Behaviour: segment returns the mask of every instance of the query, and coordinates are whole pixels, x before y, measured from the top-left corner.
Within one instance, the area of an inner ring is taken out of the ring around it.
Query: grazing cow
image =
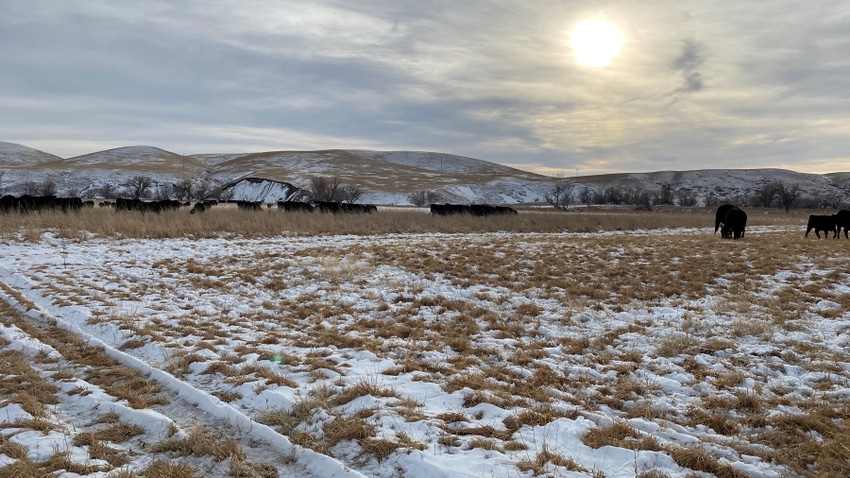
[[[430,208],[430,212],[432,215],[447,216],[455,214],[471,214],[471,211],[469,210],[469,206],[452,204],[447,203],[445,204],[431,204]]]
[[[837,226],[836,232],[840,238],[841,229],[843,228],[846,239],[850,238],[848,235],[848,230],[850,230],[850,210],[841,210],[833,216],[836,216]]]
[[[236,201],[237,207],[242,210],[247,210],[260,211],[262,208],[262,203],[258,201]]]
[[[814,229],[817,237],[820,238],[819,231],[824,231],[824,238],[828,238],[829,232],[833,232],[833,238],[839,237],[839,232],[838,219],[837,215],[809,215],[805,237],[807,237],[810,231]]]
[[[377,212],[377,207],[373,205],[368,205],[344,203],[334,202],[316,201],[316,207],[320,212],[338,214],[343,213],[372,213]]]
[[[739,208],[734,207],[729,209],[725,217],[722,233],[722,237],[728,239],[730,238],[736,240],[744,237],[746,224],[747,220],[747,216],[745,212]]]
[[[205,202],[196,202],[195,204],[190,211],[190,214],[202,213],[206,211],[206,207],[204,203]]]
[[[326,213],[331,213],[336,214],[341,212],[341,203],[336,202],[322,201],[315,201],[316,207],[319,212]]]
[[[517,211],[512,208],[504,206],[483,205],[479,204],[465,205],[451,204],[447,203],[445,204],[432,204],[430,211],[432,215],[436,215],[445,216],[457,214],[466,214],[479,217],[495,215],[510,215],[517,214]]]
[[[719,206],[716,212],[715,225],[715,229],[714,231],[715,235],[718,230],[725,222],[726,216],[731,209],[737,207],[731,204],[726,204]],[[721,230],[722,236],[724,231]],[[723,236],[724,239],[728,237]]]
[[[25,195],[18,197],[7,195],[0,198],[0,212],[8,213],[15,212],[22,214],[26,214],[32,212],[61,210],[64,214],[69,211],[78,212],[83,208],[83,201],[79,198],[58,198],[54,196],[39,196]]]
[[[278,209],[283,210],[287,212],[313,212],[314,208],[312,204],[306,202],[298,201],[278,201],[277,204]]]

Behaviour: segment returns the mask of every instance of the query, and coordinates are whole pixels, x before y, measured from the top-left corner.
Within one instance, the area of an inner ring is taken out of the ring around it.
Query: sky
[[[0,141],[19,143],[66,158],[122,146],[151,145],[181,154],[242,153],[279,150],[358,149],[432,151],[478,158],[544,174],[586,174],[728,168],[785,168],[810,174],[850,170],[850,3],[839,0],[748,2],[737,0],[556,1],[338,0],[285,1],[233,0],[116,2],[96,0],[2,0],[0,32]],[[606,66],[581,64],[571,45],[572,29],[588,20],[606,21],[622,33],[622,49]]]

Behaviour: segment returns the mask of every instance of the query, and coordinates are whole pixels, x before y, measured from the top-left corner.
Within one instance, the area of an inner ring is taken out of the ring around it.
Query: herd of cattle
[[[845,238],[850,238],[847,231],[850,230],[850,210],[840,210],[838,213],[830,215],[810,215],[808,221],[806,233],[806,238],[813,229],[818,238],[820,238],[820,231],[824,231],[824,238],[828,238],[830,232],[833,232],[833,238],[839,238],[841,230],[844,230]]]
[[[27,214],[33,212],[45,211],[78,212],[85,207],[95,207],[95,201],[84,201],[79,198],[61,198],[53,196],[15,196],[7,195],[0,197],[0,213],[6,214],[13,213]],[[205,201],[192,203],[173,200],[160,200],[150,201],[120,198],[113,201],[101,201],[99,207],[111,207],[118,211],[134,211],[159,213],[165,211],[172,211],[191,206],[190,214],[203,213],[219,201]],[[280,210],[288,212],[314,212],[338,214],[357,214],[377,212],[377,206],[368,205],[318,201],[305,202],[297,201],[278,201],[276,207]],[[719,229],[723,239],[739,239],[744,237],[747,219],[747,214],[741,209],[731,204],[724,204],[716,209],[715,222],[715,235]],[[846,239],[850,237],[850,211],[841,209],[838,213],[830,215],[809,215],[805,237],[814,229],[817,238],[823,232],[826,239],[831,231],[833,238],[839,238],[842,228]],[[437,216],[464,215],[480,217],[498,215],[516,215],[517,211],[511,207],[476,204],[468,205],[447,203],[430,205],[430,214]],[[251,201],[230,201],[242,210],[261,210],[264,203]],[[266,204],[267,208],[275,207],[275,204]]]

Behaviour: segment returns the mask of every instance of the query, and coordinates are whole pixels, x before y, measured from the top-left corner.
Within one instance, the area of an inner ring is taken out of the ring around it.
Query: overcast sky
[[[546,174],[586,174],[690,169],[775,167],[815,173],[850,171],[850,3],[844,0],[756,1],[729,0],[575,1],[326,0],[320,1],[224,0],[190,1],[2,0],[0,10],[0,138],[68,158],[119,146],[150,145],[183,154],[343,148],[433,151],[480,158]],[[570,30],[589,18],[605,20],[621,29],[625,42],[619,55],[605,68],[578,64],[570,46]]]

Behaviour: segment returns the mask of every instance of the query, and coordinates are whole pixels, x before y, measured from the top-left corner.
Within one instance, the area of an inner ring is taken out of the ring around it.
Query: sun
[[[623,33],[618,27],[611,23],[603,20],[587,20],[578,24],[570,33],[570,45],[578,62],[589,67],[600,67],[607,66],[620,52],[625,40]]]

